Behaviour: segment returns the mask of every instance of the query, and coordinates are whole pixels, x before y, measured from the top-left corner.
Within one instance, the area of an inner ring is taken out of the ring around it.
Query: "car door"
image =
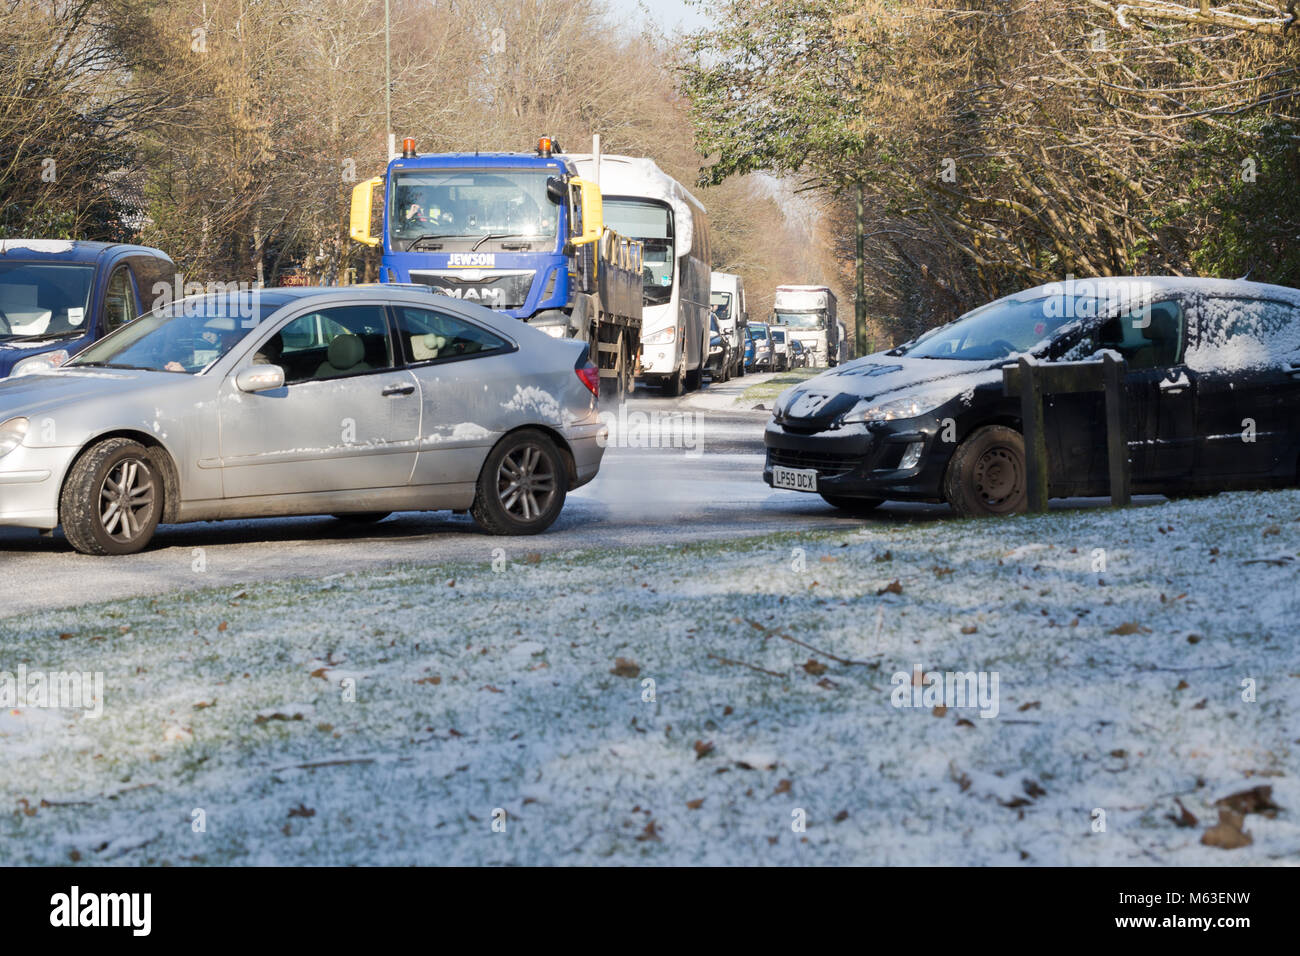
[[[1081,361],[1107,350],[1118,353],[1126,362],[1123,407],[1132,483],[1154,487],[1175,486],[1190,480],[1194,461],[1195,439],[1196,374],[1182,362],[1187,338],[1185,315],[1181,300],[1171,297],[1125,314],[1107,317],[1063,344],[1066,348],[1052,357],[1058,361]],[[1046,396],[1044,405],[1055,493],[1093,494],[1106,491],[1109,483],[1104,394],[1098,392]]]
[[[232,498],[404,487],[409,483],[416,459],[422,407],[417,382],[396,356],[384,308],[374,303],[323,307],[276,324],[228,375],[219,392],[220,443],[224,498]],[[284,388],[249,394],[235,387],[237,371],[253,364],[278,364],[286,371]]]
[[[511,364],[517,346],[488,328],[449,310],[395,304],[390,308],[402,356],[419,384],[422,409],[420,448],[411,483],[424,486],[467,485],[476,481],[485,457],[501,435],[502,411],[497,383],[518,378]]]
[[[1199,375],[1197,474],[1229,483],[1270,477],[1295,478],[1300,437],[1296,424],[1300,409],[1300,319],[1294,306],[1282,301],[1232,296],[1204,296],[1192,307],[1192,345],[1189,360]]]
[[[1117,351],[1126,361],[1124,411],[1130,430],[1128,437],[1133,485],[1147,484],[1153,490],[1172,488],[1190,480],[1194,462],[1197,376],[1184,362],[1187,338],[1186,312],[1179,298],[1169,297],[1102,324],[1100,347]]]

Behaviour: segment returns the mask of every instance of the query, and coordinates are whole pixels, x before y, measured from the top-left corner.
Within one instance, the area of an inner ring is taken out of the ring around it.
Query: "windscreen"
[[[25,341],[81,336],[87,332],[89,300],[94,278],[94,266],[15,261],[0,258],[0,341],[11,344]]]
[[[619,234],[643,242],[643,256],[644,304],[663,304],[671,299],[674,277],[674,248],[672,211],[666,204],[650,200],[605,198],[603,205],[605,224]]]
[[[546,186],[550,170],[456,170],[405,171],[396,175],[391,193],[389,227],[393,239],[414,240],[426,237],[471,238],[490,235],[500,237],[556,238],[559,221],[559,207],[548,198]]]

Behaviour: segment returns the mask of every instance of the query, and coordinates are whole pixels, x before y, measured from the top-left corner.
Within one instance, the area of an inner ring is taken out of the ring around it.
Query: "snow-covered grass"
[[[736,400],[736,404],[749,408],[760,402],[770,402],[791,386],[811,378],[826,370],[822,368],[794,368],[774,375],[746,388]]]
[[[248,585],[0,620],[0,669],[104,671],[104,715],[96,721],[67,711],[7,710],[0,714],[0,863],[530,863],[1249,864],[1300,860],[1298,760],[1300,491],[1238,494],[1117,511],[1083,510],[998,521],[847,521],[843,531],[768,536],[723,544],[542,556],[514,550],[471,563]],[[985,719],[972,709],[891,706],[892,675],[922,670],[999,673],[998,716]],[[1231,851],[1201,844],[1221,796],[1265,784],[1281,811],[1244,817],[1254,843]],[[1178,801],[1198,822],[1177,827]],[[1243,700],[1243,680],[1255,681],[1255,701]]]

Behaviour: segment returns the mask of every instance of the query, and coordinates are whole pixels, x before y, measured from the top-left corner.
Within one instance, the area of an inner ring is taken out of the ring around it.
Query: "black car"
[[[725,382],[730,379],[732,369],[735,364],[735,358],[733,354],[733,345],[728,337],[720,333],[716,314],[710,314],[710,337],[709,352],[705,367],[711,374],[712,380],[716,382]]]
[[[948,502],[961,515],[1004,514],[1023,510],[1028,499],[1019,399],[1004,396],[1001,367],[1029,355],[1035,362],[1096,361],[1108,349],[1126,360],[1123,401],[1134,493],[1197,494],[1224,490],[1292,486],[1300,482],[1300,290],[1241,281],[1157,277],[1079,280],[1044,286],[997,300],[891,350],[858,359],[790,388],[778,399],[766,433],[765,482],[776,487],[818,493],[834,506],[862,514],[888,499]],[[1109,492],[1103,393],[1047,395],[1043,403],[1051,496],[1103,496]]]

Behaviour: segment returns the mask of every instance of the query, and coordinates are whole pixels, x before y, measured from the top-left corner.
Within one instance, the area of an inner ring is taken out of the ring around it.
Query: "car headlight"
[[[652,333],[644,338],[643,344],[649,346],[659,346],[672,344],[676,338],[676,327],[670,327],[659,331]]]
[[[863,401],[846,413],[840,421],[844,424],[871,422],[880,422],[912,418],[926,413],[950,400],[954,396],[947,392],[930,392],[907,396],[883,402]]]
[[[28,357],[16,363],[11,371],[11,377],[18,377],[50,370],[62,366],[71,356],[65,348]]]
[[[21,417],[8,420],[0,425],[0,458],[11,452],[21,444],[28,430],[30,420]]]

